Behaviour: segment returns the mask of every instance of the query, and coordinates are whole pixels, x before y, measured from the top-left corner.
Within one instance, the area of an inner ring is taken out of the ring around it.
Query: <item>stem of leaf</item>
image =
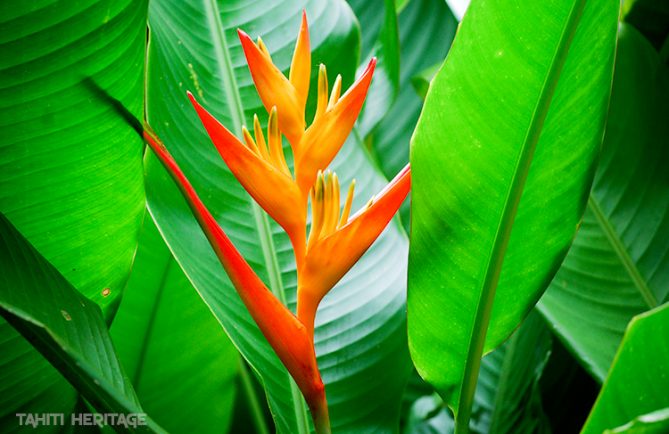
[[[246,364],[240,356],[239,361],[239,371],[241,382],[243,392],[249,407],[254,425],[258,434],[269,434],[270,432],[266,424],[263,412],[247,368]]]

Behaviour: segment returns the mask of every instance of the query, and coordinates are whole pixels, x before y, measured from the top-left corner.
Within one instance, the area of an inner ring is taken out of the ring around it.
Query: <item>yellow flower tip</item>
[[[327,111],[331,110],[335,106],[339,100],[340,96],[342,83],[342,79],[341,74],[338,74],[334,83],[330,97],[329,103],[328,104]]]
[[[317,103],[317,107],[316,112],[314,117],[314,121],[320,117],[326,110],[328,103],[328,85],[327,72],[326,68],[324,64],[320,64],[319,67],[318,80]]]
[[[318,304],[327,293],[348,271],[352,267],[384,230],[398,209],[410,190],[410,169],[408,165],[377,195],[362,209],[350,218],[346,218],[352,203],[354,183],[350,186],[339,227],[329,233],[321,227],[317,239],[311,240],[308,246],[303,267],[298,276],[298,317],[306,326],[315,316],[315,310]]]
[[[273,106],[269,116],[268,125],[269,155],[270,153],[271,162],[273,166],[283,173],[292,178],[290,171],[286,162],[283,150],[280,130],[279,129],[278,112],[276,106]]]
[[[271,60],[271,56],[264,42],[260,36],[258,36],[257,41],[257,45],[261,52],[264,54]]]
[[[349,187],[345,204],[337,228],[341,228],[348,223],[348,219],[350,212],[354,195],[355,185],[355,179],[353,179]]]
[[[254,114],[254,133],[258,150],[258,154],[263,160],[268,161],[269,159],[269,154],[267,144],[257,114]]]
[[[252,136],[251,134],[245,126],[242,126],[242,131],[244,142],[246,145],[254,154],[259,155],[258,148],[255,141]]]
[[[306,11],[303,9],[300,28],[296,43],[290,70],[289,80],[295,89],[299,104],[303,107],[306,105],[309,89],[311,70],[311,54],[309,32]]]
[[[341,148],[352,129],[363,105],[371,82],[377,59],[373,58],[363,73],[358,79],[341,97],[337,98],[338,91],[334,89],[331,98],[333,104],[329,105],[327,101],[327,76],[324,66],[319,73],[318,105],[314,121],[304,133],[299,144],[299,150],[295,156],[295,168],[296,178],[301,190],[306,192],[313,184],[317,170],[327,167]],[[341,85],[335,83],[335,89]]]

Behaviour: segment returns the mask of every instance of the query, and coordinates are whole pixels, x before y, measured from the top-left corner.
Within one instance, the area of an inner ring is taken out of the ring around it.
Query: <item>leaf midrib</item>
[[[477,307],[465,366],[456,415],[456,433],[467,432],[479,369],[496,290],[513,225],[535,150],[541,134],[545,120],[574,36],[587,0],[576,0],[571,9],[546,76],[517,160],[513,176],[507,192],[503,211],[496,230],[488,261]]]
[[[242,127],[244,123],[244,111],[235,78],[230,55],[217,4],[215,0],[205,0],[205,10],[214,46],[214,52],[217,64],[220,71],[221,83],[225,97],[228,101],[234,127],[234,131],[237,136],[241,135]],[[268,276],[270,290],[285,306],[286,298],[269,222],[267,216],[255,201],[250,200],[250,202]],[[306,408],[300,392],[292,378],[288,377],[298,431],[301,434],[308,434],[310,430],[308,425]]]
[[[622,263],[639,293],[650,310],[656,307],[660,304],[644,278],[615,229],[601,208],[597,199],[592,194],[588,201],[588,206],[595,216],[597,221],[614,251],[619,259]]]

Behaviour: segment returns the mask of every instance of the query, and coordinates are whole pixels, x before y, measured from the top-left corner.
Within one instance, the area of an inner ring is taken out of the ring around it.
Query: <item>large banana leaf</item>
[[[622,25],[620,32],[613,91],[602,156],[583,222],[570,251],[538,307],[557,333],[598,381],[603,381],[610,366],[627,324],[632,317],[669,299],[669,173],[666,169],[669,153],[666,143],[669,131],[669,69],[661,63],[654,48],[630,25]]]
[[[413,191],[408,313],[411,354],[421,376],[434,385],[456,414],[456,429],[466,429],[482,355],[495,348],[510,335],[542,294],[566,253],[584,209],[603,132],[610,91],[619,5],[608,0],[496,1],[481,1],[471,4],[442,69],[433,80],[412,143]]]
[[[112,108],[96,99],[95,87],[104,89],[138,115],[142,114],[142,84],[147,6],[147,1],[90,0],[73,2],[48,0],[37,2],[0,2],[0,144],[0,211],[7,215],[20,231],[77,289],[100,305],[108,315],[118,302],[134,253],[144,200],[141,154],[141,141]],[[1,427],[6,422],[15,424],[15,411],[68,411],[74,406],[74,393],[51,367],[16,334],[10,326],[0,319],[0,340],[2,344],[0,399]]]
[[[601,433],[606,429],[614,429],[646,414],[663,410],[669,407],[669,344],[669,303],[663,306],[637,316],[629,324],[610,371],[589,417],[581,434]]]
[[[236,28],[241,27],[254,36],[261,35],[281,68],[288,68],[302,8],[306,6],[315,52],[312,64],[327,63],[331,74],[342,71],[345,83],[350,83],[356,66],[359,41],[351,11],[343,1],[281,2],[256,2],[253,10],[244,9],[245,2],[195,3],[162,0],[151,3],[150,24],[152,29],[148,65],[148,114],[150,122],[171,151],[226,232],[270,288],[294,309],[296,280],[292,252],[286,237],[251,200],[225,167],[188,103],[185,91],[190,88],[222,122],[238,134],[243,123],[249,124],[254,111],[263,114],[236,36]],[[317,318],[316,349],[327,392],[334,432],[391,432],[396,429],[402,390],[409,371],[404,315],[407,239],[398,226],[392,224],[362,260],[324,300]],[[302,433],[309,431],[308,418],[302,398],[291,384],[287,373],[249,316],[193,218],[155,158],[147,161],[147,188],[150,210],[179,264],[262,382],[279,432]],[[357,195],[353,207],[360,206],[382,187],[384,180],[374,171],[361,145],[350,140],[333,165],[345,186],[355,175]]]
[[[140,244],[123,300],[112,325],[111,332],[121,360],[148,414],[170,432],[225,433],[230,425],[236,389],[235,383],[239,360],[236,350],[198,295],[172,256],[151,219],[147,218],[140,236]]]
[[[470,430],[475,433],[491,434],[514,433],[512,434],[550,432],[548,421],[543,413],[539,383],[551,351],[551,334],[539,314],[532,312],[520,328],[502,345],[483,359],[476,391]],[[410,434],[452,431],[452,416],[438,395],[434,394],[424,396],[416,400],[410,411],[405,433]],[[438,426],[443,426],[439,431]]]
[[[142,413],[142,409],[129,379],[125,374],[117,357],[100,308],[82,295],[48,262],[28,242],[7,219],[4,214],[0,214],[0,314],[37,348],[99,411],[107,413]],[[160,430],[149,420],[149,426],[134,426],[130,431]]]

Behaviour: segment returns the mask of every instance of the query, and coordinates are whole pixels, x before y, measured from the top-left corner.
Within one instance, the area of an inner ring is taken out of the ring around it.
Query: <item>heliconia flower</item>
[[[310,409],[317,434],[331,433],[324,387],[317,365],[313,340],[316,311],[321,300],[348,271],[385,229],[410,190],[410,166],[405,167],[376,198],[372,198],[365,207],[350,217],[355,184],[351,183],[342,207],[338,177],[332,172],[323,172],[341,148],[353,127],[365,100],[376,64],[373,58],[359,79],[342,95],[342,78],[337,76],[330,91],[325,66],[319,66],[316,114],[310,126],[306,128],[305,109],[309,88],[311,61],[307,20],[304,12],[288,79],[274,64],[261,38],[255,43],[240,29],[239,35],[254,83],[269,115],[266,134],[255,115],[252,130],[242,127],[242,138],[236,137],[198,103],[189,91],[188,96],[213,143],[234,176],[259,205],[285,230],[292,242],[297,266],[297,314],[293,313],[272,294],[239,253],[204,205],[170,154],[147,126],[143,135],[176,182],[240,297],[265,337],[299,387]],[[282,146],[282,134],[286,136],[293,150],[294,175],[287,165]],[[311,197],[312,223],[307,240],[307,211]]]
[[[318,433],[330,433],[329,418],[324,386],[317,366],[312,335],[297,317],[274,296],[243,258],[200,199],[172,156],[149,128],[145,126],[144,137],[178,186],[241,299],[268,342],[294,379],[309,406]]]
[[[268,124],[267,140],[265,137],[257,117],[254,118],[254,139],[249,130],[243,129],[244,144],[238,139],[196,101],[189,91],[188,96],[215,146],[235,177],[260,206],[280,224],[289,236],[294,247],[296,260],[300,261],[304,254],[306,217],[305,199],[294,180],[286,163],[282,147],[281,136],[278,126],[278,113],[276,107],[271,108]]]
[[[319,173],[311,194],[312,204],[312,223],[304,265],[298,274],[297,317],[306,326],[309,333],[313,335],[315,315],[318,304],[330,289],[340,280],[365,252],[382,232],[393,217],[410,190],[410,168],[408,164],[376,197],[371,199],[365,207],[349,218],[354,188],[353,183],[349,188],[347,197],[340,216],[340,196],[338,179],[334,173]]]
[[[303,10],[301,25],[297,39],[288,79],[273,63],[270,54],[261,39],[256,43],[242,30],[237,31],[254,81],[260,97],[266,109],[270,111],[272,107],[276,106],[281,116],[279,123],[280,128],[292,146],[297,146],[305,129],[305,109],[309,89],[311,62],[311,56],[308,27],[306,12]]]

